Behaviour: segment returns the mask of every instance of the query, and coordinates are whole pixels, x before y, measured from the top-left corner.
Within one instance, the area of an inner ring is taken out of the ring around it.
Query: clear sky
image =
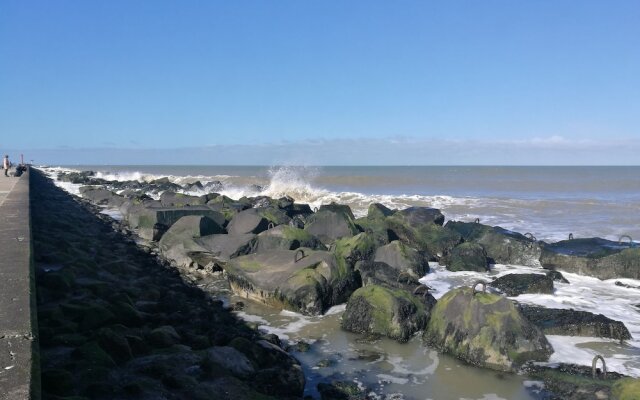
[[[271,164],[276,163],[355,164],[640,164],[640,1],[386,1],[116,1],[54,1],[2,0],[0,4],[0,152],[23,153],[41,163],[86,163]]]

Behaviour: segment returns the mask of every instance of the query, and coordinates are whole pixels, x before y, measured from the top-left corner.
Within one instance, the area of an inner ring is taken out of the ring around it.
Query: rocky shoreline
[[[43,399],[249,399],[302,398],[304,377],[298,362],[281,348],[277,337],[261,334],[237,318],[218,300],[194,286],[185,275],[137,246],[125,228],[99,212],[97,207],[67,194],[56,186],[35,170],[31,177],[32,210],[41,357]]]
[[[95,205],[117,208],[125,219],[125,225],[103,218],[111,232],[103,232],[107,241],[131,229],[175,268],[160,267],[173,277],[223,272],[235,294],[269,305],[311,315],[321,314],[334,305],[347,303],[342,322],[343,329],[369,335],[387,336],[402,342],[422,331],[425,343],[471,364],[500,371],[528,373],[542,378],[549,389],[548,398],[633,398],[616,394],[623,389],[636,396],[637,380],[625,380],[613,373],[590,376],[590,371],[570,367],[551,370],[533,366],[532,362],[546,360],[553,351],[544,333],[608,337],[624,340],[631,338],[623,323],[585,312],[519,307],[500,293],[511,296],[523,293],[553,293],[553,281],[564,279],[556,268],[603,277],[640,278],[640,249],[632,243],[587,239],[546,244],[531,236],[481,224],[450,221],[444,225],[444,215],[437,209],[415,207],[403,210],[391,210],[379,204],[372,204],[366,217],[356,219],[347,205],[329,204],[314,210],[289,198],[273,199],[266,197],[231,199],[213,192],[198,197],[179,193],[186,189],[164,179],[146,183],[103,181],[88,172],[59,174],[58,179],[79,184],[82,197]],[[262,374],[266,365],[260,351],[246,351],[257,346],[278,350],[279,340],[243,328],[233,337],[217,341],[200,326],[204,318],[185,318],[187,326],[177,329],[171,325],[185,319],[184,311],[195,309],[188,299],[186,308],[175,310],[169,322],[140,333],[138,326],[128,335],[151,343],[173,344],[153,350],[159,352],[182,345],[183,350],[233,364],[224,366],[230,371],[224,378],[240,380],[251,374]],[[507,275],[493,282],[480,282],[472,288],[456,288],[437,301],[418,280],[429,270],[428,261],[439,261],[452,270],[487,271],[494,262],[541,267],[541,274]],[[281,393],[260,385],[261,380],[251,380],[256,394],[301,397],[300,378],[295,360],[284,352],[273,374],[279,379],[264,381],[265,385],[278,381],[293,391]],[[337,383],[321,390],[323,398],[359,398],[365,395],[348,385]],[[146,299],[142,292],[121,303],[146,316],[146,302],[157,302],[163,298]],[[205,365],[200,365],[187,390],[212,384]],[[65,281],[65,275],[81,273],[67,267],[42,274],[46,281]],[[103,259],[98,275],[104,275],[104,264],[110,279],[123,272]],[[81,345],[108,346],[106,339],[91,337]],[[55,289],[45,287],[46,302],[57,304]],[[129,250],[158,264],[158,260],[132,246]],[[81,242],[82,232],[55,244]],[[208,307],[230,314],[222,305],[209,300]],[[97,327],[83,326],[84,315],[73,322],[93,333]],[[160,280],[155,287],[161,293],[172,284]],[[591,397],[578,388],[598,386]],[[199,347],[185,338],[196,332]],[[68,259],[77,259],[77,249],[72,245]],[[54,321],[59,303],[54,313],[44,315],[46,321]],[[97,266],[84,249],[80,254]],[[175,395],[161,378],[159,385]],[[148,192],[160,195],[158,200],[148,197]],[[82,279],[96,279],[96,271]],[[248,362],[240,362],[235,355],[244,356]],[[122,361],[130,369],[132,358]],[[134,262],[131,273],[141,268]],[[69,236],[63,226],[59,235]],[[58,247],[50,243],[47,251]]]

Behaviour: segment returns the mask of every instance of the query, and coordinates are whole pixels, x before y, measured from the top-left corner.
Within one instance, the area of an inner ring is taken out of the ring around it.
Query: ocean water
[[[365,215],[368,206],[373,202],[380,202],[392,208],[404,208],[410,206],[428,206],[441,209],[448,219],[472,221],[479,217],[481,222],[523,232],[532,232],[539,240],[554,241],[565,239],[571,232],[576,238],[597,236],[615,240],[624,234],[640,239],[640,167],[491,167],[487,166],[361,167],[309,167],[203,166],[73,166],[72,169],[97,171],[101,178],[123,180],[136,179],[149,180],[167,176],[177,183],[219,181],[226,185],[222,193],[232,198],[260,195],[276,197],[288,195],[300,202],[308,203],[314,207],[334,201],[350,205],[357,216]],[[262,187],[259,191],[254,185]]]
[[[276,197],[287,195],[314,207],[334,201],[350,205],[357,216],[364,216],[370,203],[379,202],[393,208],[424,206],[440,208],[448,219],[470,221],[480,218],[481,222],[521,232],[532,232],[538,239],[551,242],[564,239],[572,232],[575,238],[597,236],[615,240],[624,235],[640,238],[640,167],[296,167],[178,166],[65,166],[45,168],[53,176],[60,170],[94,170],[101,178],[124,180],[151,180],[166,176],[176,183],[221,181],[225,188],[220,192],[232,198],[261,195]],[[344,305],[335,307],[324,316],[312,317],[273,309],[237,298],[225,289],[223,281],[203,282],[203,289],[218,292],[224,302],[245,301],[246,307],[238,316],[258,325],[261,330],[275,333],[290,344],[302,339],[312,344],[311,352],[295,354],[301,361],[308,379],[306,394],[317,395],[315,383],[333,379],[353,380],[366,387],[378,398],[431,399],[542,399],[539,382],[533,382],[522,376],[477,369],[425,347],[418,335],[404,345],[383,338],[372,343],[360,341],[358,336],[341,330],[339,324]],[[565,273],[570,284],[556,283],[554,295],[521,295],[512,299],[522,302],[556,308],[571,308],[600,314],[624,322],[634,338],[624,343],[604,339],[552,335],[547,337],[555,349],[548,365],[566,362],[589,365],[596,354],[604,355],[608,369],[640,378],[640,290],[616,286],[614,280],[605,280]],[[494,265],[489,273],[452,272],[434,262],[431,272],[420,280],[435,289],[434,296],[438,298],[451,289],[472,283],[480,279],[488,280],[509,273],[541,273],[540,269],[514,265]],[[78,193],[78,186],[57,182],[71,193]],[[639,280],[617,279],[629,285],[640,287]],[[115,218],[120,217],[113,209],[104,211]]]

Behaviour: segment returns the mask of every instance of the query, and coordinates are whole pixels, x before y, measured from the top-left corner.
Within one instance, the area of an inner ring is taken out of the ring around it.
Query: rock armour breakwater
[[[249,328],[218,301],[191,284],[188,277],[137,247],[122,227],[106,216],[102,220],[94,206],[68,195],[37,171],[32,174],[33,186],[34,251],[37,281],[39,331],[41,339],[43,399],[58,399],[72,397],[76,399],[179,399],[300,398],[304,387],[304,377],[298,362],[281,349],[277,340]]]

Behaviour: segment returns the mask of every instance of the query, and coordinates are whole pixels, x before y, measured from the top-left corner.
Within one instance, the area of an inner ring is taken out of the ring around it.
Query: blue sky
[[[85,163],[271,164],[275,163],[352,164],[639,164],[640,140],[640,1],[468,1],[464,2],[290,1],[53,1],[3,0],[0,10],[0,152],[21,153],[42,163]]]

